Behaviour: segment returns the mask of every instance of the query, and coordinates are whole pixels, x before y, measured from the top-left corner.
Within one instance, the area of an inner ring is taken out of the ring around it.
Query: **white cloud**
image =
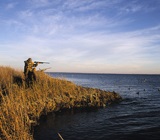
[[[15,8],[15,7],[17,4],[17,2],[11,2],[13,3],[8,3],[5,8],[8,10]]]
[[[52,62],[54,68],[54,64],[60,68],[56,68],[57,70],[64,71],[67,69],[67,71],[77,71],[81,66],[81,71],[86,70],[99,71],[103,70],[103,72],[113,69],[118,69],[127,67],[131,69],[133,68],[139,70],[146,65],[150,65],[155,59],[150,56],[155,55],[155,50],[158,54],[160,51],[157,46],[150,46],[152,42],[155,42],[160,39],[160,37],[152,33],[159,27],[154,27],[156,28],[146,30],[142,30],[133,32],[122,33],[108,34],[90,34],[74,36],[71,36],[71,38],[54,40],[50,38],[28,37],[22,42],[16,44],[12,44],[13,48],[11,53],[22,52],[23,56],[22,55],[18,56],[26,60],[27,57],[31,57],[38,60],[44,60]],[[58,66],[60,64],[64,65],[69,67],[62,69],[62,66]],[[145,32],[149,32],[147,36],[143,36]],[[153,54],[149,54],[152,50]]]
[[[44,7],[50,5],[50,4],[49,0],[28,0],[28,4],[32,7],[30,8],[37,8]]]

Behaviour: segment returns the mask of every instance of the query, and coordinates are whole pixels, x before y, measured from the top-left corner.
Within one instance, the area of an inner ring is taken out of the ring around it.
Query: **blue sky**
[[[39,65],[38,68],[52,67],[49,71],[58,72],[80,72],[103,73],[127,73],[160,74],[160,0],[22,0],[0,0],[0,65],[9,66],[23,70],[24,60],[30,57],[34,60],[45,61],[50,62],[50,65]]]

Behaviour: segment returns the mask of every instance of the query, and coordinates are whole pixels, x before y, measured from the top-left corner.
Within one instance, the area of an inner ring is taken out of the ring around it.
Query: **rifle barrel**
[[[44,62],[38,61],[34,61],[34,63],[45,64],[43,63],[48,64],[50,63],[48,62]]]

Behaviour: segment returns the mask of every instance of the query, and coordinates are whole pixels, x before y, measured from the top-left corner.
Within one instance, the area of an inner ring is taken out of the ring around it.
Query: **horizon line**
[[[160,72],[159,74],[147,73],[107,73],[93,72],[53,72],[49,71],[44,73],[60,73],[73,74],[103,74],[101,75],[106,74],[107,74],[110,75],[108,74],[113,75],[111,74],[120,75],[160,75]]]

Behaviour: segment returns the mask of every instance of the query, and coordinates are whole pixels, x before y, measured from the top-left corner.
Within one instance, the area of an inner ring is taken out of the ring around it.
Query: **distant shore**
[[[1,83],[0,91],[0,110],[1,108],[0,117],[1,115],[0,124],[0,135],[3,140],[15,139],[18,140],[24,139],[25,140],[33,140],[33,135],[31,131],[31,126],[36,125],[41,115],[44,115],[50,112],[57,111],[64,109],[80,108],[103,107],[113,103],[116,103],[122,100],[121,96],[117,93],[113,92],[109,92],[98,89],[93,88],[89,88],[75,85],[74,83],[64,80],[56,79],[58,78],[53,78],[42,72],[37,72],[37,81],[33,84],[31,88],[26,88],[24,79],[23,72],[14,70],[13,68],[0,66],[0,85]]]
[[[63,73],[68,74],[89,74],[93,75],[92,74],[104,75],[108,74],[106,75],[160,75],[160,73],[105,73],[101,72],[103,73],[99,72],[62,72],[64,71],[60,72],[53,72],[49,71],[45,73],[57,73],[61,74],[59,73],[65,74]]]

